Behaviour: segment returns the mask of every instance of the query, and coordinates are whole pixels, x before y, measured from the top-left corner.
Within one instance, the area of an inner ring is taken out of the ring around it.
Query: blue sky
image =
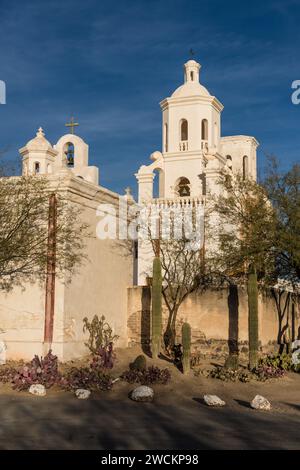
[[[291,103],[291,82],[300,78],[299,42],[300,38],[300,0],[269,1],[173,0],[78,0],[10,1],[0,0],[0,80],[5,80],[7,87],[7,105],[0,105],[0,148],[6,148],[8,157],[19,159],[17,150],[33,137],[40,124],[44,129],[47,137],[54,144],[66,131],[65,124],[72,113],[81,125],[77,132],[90,144],[90,162],[100,167],[100,183],[121,193],[128,184],[134,189],[137,184],[133,175],[141,164],[147,164],[150,153],[161,148],[161,115],[158,103],[182,83],[182,65],[189,57],[189,48],[195,49],[197,59],[202,64],[201,81],[225,106],[222,116],[222,135],[245,134],[254,136],[260,141],[259,166],[262,172],[264,153],[277,155],[284,168],[299,160],[300,136],[300,105],[296,106]]]

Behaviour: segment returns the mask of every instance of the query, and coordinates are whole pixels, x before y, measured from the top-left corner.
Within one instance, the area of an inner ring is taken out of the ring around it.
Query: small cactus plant
[[[189,324],[190,323],[184,323],[182,326],[182,342],[183,352],[182,361],[183,373],[187,375],[190,371],[191,353],[191,328]]]
[[[255,267],[252,263],[249,268],[248,275],[248,284],[247,288],[248,292],[248,324],[249,346],[249,369],[252,370],[256,368],[258,364],[258,346],[259,348],[258,339],[258,293],[257,276]]]
[[[147,366],[146,361],[146,359],[144,355],[138,355],[135,360],[130,364],[130,369],[132,370],[141,371],[145,370]]]
[[[153,261],[153,269],[152,292],[152,335],[151,350],[153,358],[157,358],[160,352],[161,346],[162,324],[162,281],[161,262],[159,257],[155,257]]]

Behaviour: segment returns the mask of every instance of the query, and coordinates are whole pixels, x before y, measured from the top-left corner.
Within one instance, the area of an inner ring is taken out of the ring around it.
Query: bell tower
[[[200,197],[204,195],[204,188],[202,175],[205,171],[205,167],[209,159],[216,159],[216,168],[223,159],[219,153],[220,145],[221,121],[221,114],[223,106],[216,97],[211,95],[207,89],[200,82],[200,76],[201,64],[193,60],[189,60],[184,65],[183,84],[176,89],[171,96],[162,100],[160,104],[162,112],[162,152],[155,152],[150,156],[155,162],[148,166],[142,166],[136,176],[139,182],[140,201],[152,199],[153,195],[153,182],[155,169],[159,171],[159,187],[164,189],[160,193],[160,197],[171,199],[179,197]]]

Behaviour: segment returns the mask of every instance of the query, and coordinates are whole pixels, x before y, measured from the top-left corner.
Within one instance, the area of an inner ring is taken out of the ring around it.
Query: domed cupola
[[[199,82],[199,78],[201,65],[194,60],[189,60],[184,65],[184,82],[181,86],[177,88],[171,96],[165,99],[160,103],[163,115],[162,123],[163,125],[163,153],[179,153],[211,151],[216,154],[219,146],[221,121],[220,117],[223,106],[216,97],[211,95],[207,89]]]
[[[209,92],[204,86],[200,84],[199,80],[199,76],[201,67],[201,65],[194,60],[190,60],[184,64],[184,84],[177,88],[172,95],[172,97],[176,97],[199,96],[210,96]]]
[[[37,132],[35,137],[29,141],[27,143],[24,147],[18,150],[22,157],[23,165],[22,175],[36,174],[48,174],[53,172],[53,166],[54,162],[57,152],[46,138],[42,128],[40,127]]]

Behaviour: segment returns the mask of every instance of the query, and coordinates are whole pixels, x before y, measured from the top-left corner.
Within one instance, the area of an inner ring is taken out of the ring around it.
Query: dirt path
[[[8,386],[0,385],[0,449],[208,449],[300,449],[300,374],[289,374],[286,378],[270,383],[224,383],[220,381],[201,377],[184,377],[171,367],[173,379],[168,386],[154,386],[155,398],[153,403],[133,403],[127,396],[134,386],[121,382],[116,383],[114,390],[93,395],[86,401],[78,400],[71,394],[56,390],[50,390],[45,398],[33,397],[27,393],[13,392]],[[252,410],[249,406],[249,401],[258,393],[264,395],[270,400],[273,406],[272,411],[264,412]],[[212,409],[203,404],[202,399],[204,393],[215,393],[227,402],[227,406],[220,409]],[[124,363],[128,364],[127,351],[117,365],[115,373],[124,368]],[[167,363],[158,361],[166,367]]]

